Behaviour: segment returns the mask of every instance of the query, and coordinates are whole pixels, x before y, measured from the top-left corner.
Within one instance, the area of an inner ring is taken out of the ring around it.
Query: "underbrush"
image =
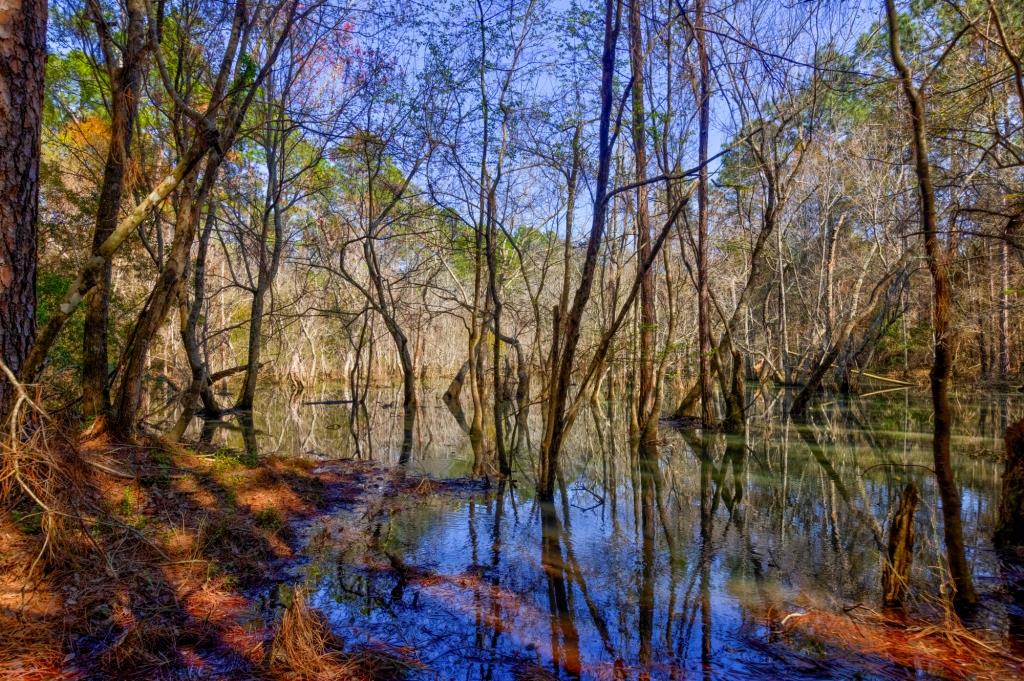
[[[281,567],[294,555],[294,522],[322,511],[357,485],[342,472],[316,474],[310,461],[256,458],[243,453],[192,449],[151,436],[125,444],[103,432],[77,442],[70,426],[52,419],[24,394],[3,434],[0,456],[0,632],[0,678],[17,680],[94,678],[151,679],[191,674],[203,678],[314,678],[298,661],[335,661],[333,679],[395,678],[376,674],[384,662],[374,656],[345,654],[298,592],[287,609],[251,595],[271,593],[286,579]]]
[[[1007,649],[1005,639],[966,627],[948,607],[937,617],[926,617],[898,610],[875,610],[861,604],[839,609],[808,601],[803,608],[782,615],[783,608],[771,608],[763,615],[769,625],[771,639],[786,643],[767,647],[761,640],[756,647],[794,668],[811,668],[823,664],[825,669],[837,670],[848,669],[862,675],[881,678],[899,678],[923,675],[929,678],[986,680],[998,681],[1020,677],[1024,670],[1024,661]]]

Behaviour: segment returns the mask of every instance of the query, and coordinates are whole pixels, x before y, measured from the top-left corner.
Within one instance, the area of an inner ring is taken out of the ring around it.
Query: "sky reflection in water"
[[[930,476],[929,406],[902,391],[871,398],[826,404],[807,424],[797,425],[779,417],[779,405],[762,401],[744,436],[713,435],[706,443],[662,425],[663,442],[654,461],[645,461],[629,448],[621,404],[580,419],[566,453],[565,480],[554,506],[537,503],[529,479],[487,495],[408,499],[395,513],[376,517],[367,529],[380,533],[379,560],[368,562],[343,541],[317,552],[307,571],[315,586],[314,603],[350,645],[370,644],[411,651],[423,665],[414,677],[451,679],[550,678],[862,678],[904,676],[908,670],[834,659],[826,652],[776,633],[781,616],[808,607],[838,608],[862,602],[874,608],[879,599],[880,555],[888,514],[904,484],[913,479],[922,489],[913,587],[919,596],[936,592],[941,540],[935,487]],[[1016,396],[959,402],[954,443],[955,469],[963,498],[965,534],[981,591],[995,590],[996,565],[989,541],[996,510],[1002,428],[1021,408]],[[422,419],[415,469],[437,474],[464,475],[469,452],[461,433],[437,410]],[[350,430],[328,427],[348,413],[344,406],[319,410],[320,424],[284,435],[289,418],[267,416],[261,441],[306,443],[296,450],[318,453],[326,447],[355,454]],[[376,449],[364,440],[357,455],[389,458],[401,433],[377,422]],[[367,523],[362,510],[332,520],[340,526]],[[991,626],[1004,626],[996,612]]]

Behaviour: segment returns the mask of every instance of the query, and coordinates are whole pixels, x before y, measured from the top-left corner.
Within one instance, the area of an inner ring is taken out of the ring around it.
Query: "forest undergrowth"
[[[342,642],[328,630],[321,615],[306,605],[302,589],[290,584],[302,542],[300,530],[314,519],[354,502],[369,488],[376,494],[427,494],[441,491],[445,485],[410,475],[387,473],[374,463],[348,460],[331,462],[253,456],[233,450],[174,444],[152,435],[128,445],[103,436],[79,442],[67,436],[68,428],[39,411],[22,420],[26,427],[5,433],[0,512],[0,665],[0,678],[25,681],[32,679],[272,678],[391,679],[403,665],[379,650],[342,651]]]

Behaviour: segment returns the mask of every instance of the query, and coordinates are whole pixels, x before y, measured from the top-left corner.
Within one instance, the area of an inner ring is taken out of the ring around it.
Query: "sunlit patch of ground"
[[[24,680],[74,678],[309,678],[272,664],[271,648],[283,637],[276,586],[291,578],[287,568],[298,550],[297,527],[340,506],[354,503],[368,487],[393,492],[432,493],[434,485],[413,476],[394,477],[371,463],[343,461],[315,464],[303,460],[259,459],[224,449],[197,451],[157,441],[140,446],[123,446],[104,436],[78,445],[72,455],[83,461],[82,514],[66,532],[66,543],[43,551],[44,534],[32,517],[33,505],[22,497],[0,515],[0,678]],[[356,657],[346,653],[343,679],[377,678],[377,670],[390,668],[386,651],[367,651]]]
[[[65,669],[63,647],[50,634],[60,626],[62,600],[49,583],[36,579],[26,579],[38,547],[31,537],[31,527],[18,528],[9,515],[0,516],[0,678],[29,681],[48,679],[74,678],[73,670]]]

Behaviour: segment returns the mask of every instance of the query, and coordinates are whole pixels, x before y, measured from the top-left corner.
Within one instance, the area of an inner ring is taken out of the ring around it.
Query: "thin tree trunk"
[[[914,85],[913,76],[902,55],[898,30],[899,23],[894,0],[885,0],[890,52],[911,112],[913,157],[919,193],[922,232],[933,286],[934,361],[931,372],[931,389],[934,412],[933,456],[935,473],[942,503],[943,527],[949,568],[955,589],[954,603],[961,612],[970,609],[977,601],[963,538],[960,495],[953,475],[950,453],[952,418],[948,394],[953,362],[952,298],[946,264],[946,256],[939,241],[936,210],[926,131],[926,118],[923,93]]]
[[[197,371],[202,375],[202,381],[199,386],[199,395],[203,405],[204,413],[208,416],[218,416],[222,411],[213,394],[213,387],[216,377],[210,375],[209,364],[198,339],[197,330],[206,303],[205,290],[206,268],[209,245],[216,218],[215,201],[209,201],[207,207],[206,222],[199,241],[193,278],[193,299],[187,315],[187,329],[183,330],[182,336],[183,344],[189,357],[190,368],[195,379]]]
[[[470,368],[470,362],[466,359],[450,383],[442,398],[445,404],[452,413],[461,429],[468,435],[470,429],[463,410],[460,397],[468,373]]]
[[[698,327],[699,377],[702,423],[706,427],[711,426],[715,419],[710,361],[711,345],[711,313],[708,287],[707,256],[708,221],[708,171],[707,166],[710,113],[710,86],[709,59],[705,29],[705,0],[696,0],[694,30],[698,54],[699,82],[698,158],[701,165],[697,190],[698,212],[698,231],[696,260],[698,287]]]
[[[888,607],[901,607],[908,582],[913,559],[914,541],[914,517],[919,500],[919,492],[913,482],[907,484],[901,495],[898,509],[890,524],[887,553],[887,559],[883,568],[883,606]]]
[[[255,396],[262,338],[262,327],[266,294],[269,288],[263,274],[260,274],[258,283],[253,295],[250,310],[250,317],[247,347],[248,362],[242,385],[241,392],[235,404],[236,409],[245,411],[252,410]]]
[[[116,228],[125,184],[125,175],[137,116],[142,74],[145,68],[146,39],[144,21],[145,9],[138,0],[129,0],[126,4],[126,31],[120,65],[106,63],[111,85],[110,107],[111,123],[111,136],[100,191],[92,247],[94,256]],[[86,417],[104,417],[109,413],[108,356],[108,335],[112,269],[111,260],[106,258],[95,290],[89,299],[84,321],[82,371],[83,411]],[[102,17],[96,17],[100,41],[112,42]],[[106,47],[105,54],[112,54],[112,50]]]
[[[999,507],[994,539],[995,546],[1006,559],[1018,565],[1024,562],[1024,420],[1011,424],[1005,433],[1005,455]]]
[[[251,306],[248,342],[248,363],[241,392],[235,406],[239,410],[252,410],[260,366],[259,360],[262,340],[262,329],[265,312],[265,301],[276,277],[284,243],[284,218],[281,205],[281,195],[283,178],[282,157],[286,136],[273,131],[267,134],[271,139],[265,145],[267,176],[267,192],[258,244],[259,251],[257,280]],[[268,254],[267,244],[271,223],[273,227],[273,246]]]
[[[591,231],[579,284],[565,322],[565,339],[554,367],[553,389],[549,397],[544,439],[541,449],[538,495],[542,501],[550,501],[553,497],[558,467],[558,460],[565,432],[565,410],[581,329],[581,320],[590,296],[600,247],[606,224],[608,187],[611,159],[611,123],[614,98],[613,86],[616,57],[616,48],[621,22],[621,0],[605,0],[604,37],[602,52],[601,103],[599,118],[599,150]]]
[[[511,465],[505,441],[503,420],[507,406],[502,387],[502,373],[500,368],[502,335],[501,330],[501,320],[502,306],[498,289],[498,270],[495,242],[497,238],[496,219],[496,183],[485,174],[488,182],[486,197],[486,227],[485,238],[488,276],[487,287],[492,309],[493,337],[492,353],[493,391],[493,419],[495,446],[500,473],[504,478],[511,475]]]
[[[481,347],[484,322],[487,312],[487,304],[483,286],[483,269],[485,265],[482,227],[478,225],[475,235],[475,259],[474,290],[468,346],[469,376],[470,393],[473,410],[469,425],[469,437],[473,454],[473,475],[482,475],[485,461],[483,430],[483,412],[482,375],[483,371]],[[481,195],[481,224],[483,207],[483,195]]]
[[[631,122],[635,168],[634,180],[638,185],[636,192],[636,229],[640,262],[645,262],[650,258],[651,244],[651,232],[646,182],[647,178],[647,159],[644,96],[645,98],[643,62],[645,52],[642,40],[640,0],[630,0],[628,15],[628,24],[632,90],[631,96],[632,118]],[[637,397],[638,436],[646,444],[640,448],[645,451],[654,447],[658,437],[658,415],[655,411],[657,389],[654,372],[655,335],[657,320],[655,310],[654,271],[650,267],[642,276],[640,287],[639,342],[639,393]]]
[[[777,264],[778,279],[777,284],[779,322],[779,367],[782,377],[782,383],[789,386],[792,382],[789,353],[788,319],[786,303],[785,266],[783,258],[783,244],[781,230],[776,230]]]
[[[410,351],[408,338],[396,319],[387,302],[388,298],[372,238],[368,238],[363,241],[363,253],[376,300],[371,302],[382,319],[395,344],[399,358],[403,379],[403,439],[398,463],[405,464],[411,459],[417,404],[415,365]]]
[[[208,192],[201,189],[199,197],[191,186],[186,186],[179,192],[174,239],[158,280],[137,320],[130,340],[124,352],[124,365],[120,381],[120,387],[114,407],[112,422],[116,432],[124,436],[131,435],[139,419],[144,377],[149,346],[163,324],[178,298],[182,281],[186,278],[190,262],[190,255],[198,220],[198,205]],[[212,174],[217,162],[213,157],[208,161],[202,186],[207,189],[212,180]]]
[[[400,360],[403,378],[403,439],[400,454],[399,463],[404,464],[409,462],[411,458],[417,403],[415,366],[409,348],[408,340],[398,325],[385,322],[396,344]]]
[[[1010,360],[1009,351],[1009,307],[1008,294],[1010,286],[1009,276],[1008,239],[1010,234],[1006,234],[999,246],[999,268],[1001,284],[999,294],[999,330],[998,341],[999,345],[998,362],[999,380],[1003,385],[1008,381]]]
[[[205,416],[217,417],[221,412],[212,391],[213,381],[198,341],[196,329],[205,304],[205,271],[209,243],[216,218],[216,205],[211,200],[207,207],[207,213],[203,232],[200,238],[193,277],[193,298],[190,305],[186,296],[182,294],[180,304],[180,333],[191,373],[191,383],[182,398],[182,413],[168,436],[173,440],[178,440],[183,435],[195,412],[196,399],[202,399]]]
[[[250,316],[247,349],[248,362],[240,394],[234,407],[239,410],[252,410],[258,377],[259,361],[262,339],[262,328],[265,312],[265,300],[271,284],[271,277],[265,270],[265,265],[261,263],[256,287],[253,293],[250,309]]]

